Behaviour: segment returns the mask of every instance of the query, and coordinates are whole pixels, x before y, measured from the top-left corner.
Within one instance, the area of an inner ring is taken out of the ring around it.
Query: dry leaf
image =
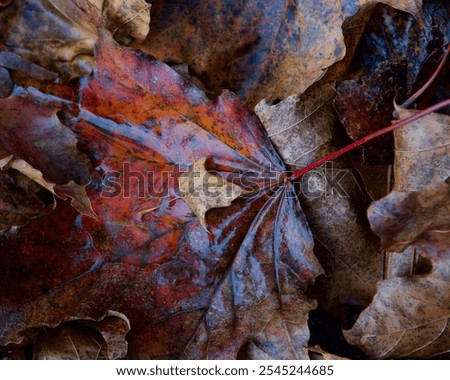
[[[72,318],[70,322],[65,322],[54,328],[44,328],[40,327],[41,332],[33,339],[33,358],[40,360],[77,360],[122,359],[126,357],[127,351],[127,344],[125,336],[131,328],[128,319],[123,314],[113,311],[109,311],[105,316],[97,321],[85,320],[82,318]]]
[[[445,115],[434,113],[418,120],[401,129],[394,132],[395,143],[394,186],[394,191],[413,191],[421,189],[438,180],[444,180],[450,176],[450,167],[448,135],[450,117]],[[400,247],[389,247],[385,255],[385,278],[392,278],[396,276],[403,276],[412,274],[419,257],[416,253],[415,246],[411,246],[406,249],[407,244]],[[408,117],[416,112],[416,111],[397,108],[400,118]],[[409,233],[411,227],[403,226],[405,235]],[[394,230],[398,230],[398,225]]]
[[[375,292],[375,286],[381,271],[381,257],[379,253],[379,243],[368,227],[360,206],[367,202],[350,170],[346,169],[347,163],[345,159],[306,174],[300,181],[300,198],[316,241],[315,252],[325,269],[326,276],[318,279],[316,285],[320,289],[317,294],[322,306],[328,308],[348,303],[368,303]],[[264,101],[257,105],[256,112],[261,119],[272,141],[287,164],[303,167],[312,162],[337,149],[339,139],[332,108],[333,89],[329,87],[317,87],[300,96],[292,96],[275,105],[271,106]]]
[[[30,180],[16,172],[9,170],[6,172],[0,172],[0,231],[8,229],[12,227],[20,227],[26,225],[30,219],[37,218],[44,215],[49,212],[54,208],[55,202],[49,204],[39,197],[37,193],[38,189],[33,188]]]
[[[393,248],[403,248],[413,241],[418,254],[430,259],[433,267],[430,273],[389,279],[379,282],[377,293],[370,306],[362,312],[353,328],[343,332],[350,343],[357,345],[373,358],[427,358],[448,352],[450,345],[450,273],[449,269],[450,223],[448,208],[450,203],[450,185],[442,183],[418,192],[394,192],[374,204],[368,212],[372,228],[379,233],[384,243]],[[396,228],[391,231],[392,225]]]
[[[441,180],[446,180],[450,175],[450,116],[437,113],[432,113],[409,124],[405,127],[394,131],[395,143],[394,191],[413,191],[422,189],[427,184]],[[419,111],[401,109],[402,108],[396,107],[400,118],[405,118],[414,114]]]
[[[105,0],[103,8],[104,22],[104,26],[111,31],[115,39],[119,42],[127,45],[134,41],[141,42],[146,38],[150,28],[150,12],[151,4],[149,4],[143,0],[134,0],[130,1],[118,0]]]
[[[448,328],[450,315],[449,281],[450,277],[449,267],[450,227],[449,209],[450,201],[450,185],[438,182],[420,191],[410,192],[392,192],[386,197],[372,204],[368,212],[372,228],[381,238],[383,245],[391,251],[390,258],[392,268],[387,275],[400,275],[404,277],[390,278],[379,283],[377,293],[370,306],[362,312],[353,328],[344,333],[349,342],[358,346],[373,358],[426,358],[448,352],[450,343],[450,329]],[[412,275],[412,266],[420,255],[432,261],[432,269],[430,273]],[[416,180],[412,179],[412,184],[416,185]]]
[[[179,177],[179,190],[181,195],[191,209],[199,219],[200,223],[205,230],[207,230],[205,216],[207,211],[214,208],[226,207],[230,205],[232,201],[243,194],[243,189],[239,186],[234,184],[219,176],[209,173],[205,167],[206,158],[202,158],[195,161],[186,173]]]
[[[331,354],[322,349],[320,346],[317,345],[312,347],[308,347],[310,354],[310,355],[311,360],[349,360],[348,358],[342,357],[337,355]]]

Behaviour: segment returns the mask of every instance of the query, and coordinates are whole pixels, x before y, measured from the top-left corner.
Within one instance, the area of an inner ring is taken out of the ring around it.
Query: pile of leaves
[[[358,358],[440,358],[450,351],[450,184],[450,107],[425,115],[419,111],[450,98],[446,45],[450,42],[450,4],[439,0],[277,1],[246,0],[176,1],[156,0],[0,0],[0,357],[7,359],[181,359],[285,359]],[[323,165],[307,171],[314,162],[401,119],[416,115],[416,120]],[[423,86],[434,73],[435,80]]]

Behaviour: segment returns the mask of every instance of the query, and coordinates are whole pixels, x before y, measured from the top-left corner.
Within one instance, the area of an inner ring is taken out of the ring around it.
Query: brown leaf
[[[30,219],[37,218],[44,215],[52,210],[54,206],[54,202],[48,204],[41,199],[36,193],[37,191],[30,186],[29,182],[32,182],[27,178],[11,170],[6,172],[0,172],[0,230],[5,230],[14,227],[20,227],[26,225]]]
[[[344,159],[306,174],[300,181],[300,198],[316,241],[315,252],[324,267],[326,276],[318,279],[316,285],[318,289],[317,295],[323,307],[328,308],[355,302],[369,302],[375,291],[375,286],[381,271],[381,257],[379,253],[379,243],[368,227],[361,209],[361,204],[368,203],[348,167],[348,162]],[[302,95],[290,97],[272,107],[264,101],[257,105],[256,111],[268,132],[269,136],[283,158],[288,164],[303,167],[338,148],[339,138],[333,113],[332,100],[334,89],[315,86]]]
[[[97,321],[85,320],[81,318],[72,318],[70,322],[63,323],[55,328],[44,328],[40,327],[41,332],[33,340],[33,358],[40,360],[79,360],[120,359],[125,358],[127,353],[127,343],[125,339],[125,335],[130,329],[129,320],[122,314],[110,310],[104,317]]]
[[[384,244],[393,249],[403,249],[413,242],[418,254],[430,259],[433,267],[430,273],[389,279],[380,282],[376,296],[369,307],[361,313],[354,327],[344,333],[350,343],[357,345],[373,358],[426,358],[448,352],[450,345],[450,274],[449,270],[450,258],[448,249],[450,242],[450,221],[449,217],[450,185],[442,183],[418,192],[393,192],[386,197],[374,203],[369,210],[369,218],[373,229],[380,234]]]
[[[373,358],[399,358],[403,357],[426,358],[447,352],[450,344],[450,330],[448,329],[450,314],[449,282],[450,278],[449,266],[450,226],[449,210],[450,200],[450,185],[445,183],[435,183],[419,191],[402,192],[394,191],[384,198],[372,204],[368,211],[369,220],[372,228],[381,238],[383,246],[390,251],[388,279],[380,282],[376,296],[369,307],[361,313],[354,327],[344,333],[349,342],[357,345]],[[417,257],[424,257],[432,263],[432,272],[425,274],[411,275]],[[410,180],[414,186],[417,182],[410,172]]]
[[[317,345],[313,347],[308,347],[310,353],[309,353],[311,360],[349,360],[348,358],[342,357],[337,355],[331,354],[322,349],[320,346]]]
[[[150,12],[151,4],[149,4],[143,0],[134,0],[130,1],[116,0],[107,0],[104,4],[103,8],[104,22],[104,26],[111,31],[115,39],[119,42],[127,45],[134,41],[141,42],[146,38],[150,28]]]
[[[303,92],[312,84],[323,76],[327,68],[344,57],[346,49],[341,28],[345,19],[356,14],[359,9],[377,2],[370,0],[331,2],[313,2],[305,0],[298,0],[294,2],[283,0],[272,1],[266,4],[256,0],[248,1],[173,1],[157,0],[152,2],[153,7],[151,31],[145,45],[140,47],[162,60],[188,63],[201,78],[208,88],[218,93],[223,88],[235,90],[253,106],[265,97],[270,100],[283,99],[290,95]],[[415,14],[420,13],[421,0],[393,0],[384,2]]]
[[[405,127],[394,131],[395,143],[394,191],[412,191],[421,189],[427,184],[441,180],[446,180],[450,175],[450,116],[436,113],[433,113],[409,124]],[[397,107],[400,118],[405,118],[414,114],[419,111],[411,110],[407,110]]]
[[[104,24],[112,30],[121,42],[129,43],[135,40],[140,41],[144,39],[148,32],[150,19],[150,6],[143,0],[122,1],[86,0],[16,0],[10,6],[0,11],[0,40],[11,53],[15,53],[24,59],[57,73],[64,79],[68,79],[90,74],[95,64],[94,57],[94,47],[98,39],[97,24],[98,15],[101,11],[104,3]],[[8,66],[18,66],[11,62]],[[14,69],[18,67],[9,67]]]
[[[379,286],[377,294],[369,307],[363,311],[354,327],[344,333],[349,342],[358,346],[365,351],[369,357],[378,359],[399,358],[428,358],[448,351],[450,343],[450,331],[449,327],[450,311],[450,300],[448,296],[450,292],[449,278],[440,278],[431,276],[417,276],[396,278],[382,281]],[[444,265],[449,265],[448,259]]]
[[[372,204],[368,211],[369,220],[374,231],[381,238],[383,247],[388,250],[401,252],[417,240],[421,239],[422,235],[431,230],[439,230],[441,226],[445,226],[450,225],[450,185],[443,183],[439,183],[430,186],[424,190],[415,192],[393,192],[381,200]]]
[[[182,197],[199,219],[200,223],[205,230],[207,230],[205,218],[206,212],[211,209],[230,206],[232,201],[243,194],[243,189],[239,186],[234,184],[219,176],[209,173],[205,167],[206,158],[202,158],[195,161],[191,166],[187,172],[180,176],[179,183],[179,190]]]

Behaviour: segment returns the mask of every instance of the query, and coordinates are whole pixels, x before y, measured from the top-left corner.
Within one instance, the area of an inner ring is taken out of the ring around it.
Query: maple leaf
[[[368,202],[350,170],[351,164],[348,159],[344,158],[306,174],[299,180],[300,198],[308,221],[315,239],[315,253],[324,268],[326,276],[318,279],[315,287],[318,300],[322,308],[331,309],[343,305],[369,302],[375,293],[381,267],[380,246],[375,236],[369,229],[360,205]],[[260,102],[255,109],[270,137],[283,159],[292,169],[304,167],[340,147],[340,138],[333,111],[332,100],[336,92],[329,86],[317,86],[312,87],[304,94],[292,96],[272,106],[265,101]]]
[[[12,291],[1,290],[2,303],[0,345],[23,342],[35,325],[57,325],[74,314],[96,319],[107,310],[116,310],[129,317],[132,328],[129,334],[129,358],[235,358],[249,347],[258,347],[259,353],[276,358],[306,358],[308,337],[307,314],[316,304],[305,292],[322,270],[313,253],[313,240],[293,187],[286,177],[284,164],[271,145],[256,117],[251,115],[236,95],[226,92],[215,101],[208,100],[202,91],[187,82],[166,65],[139,52],[120,47],[104,34],[99,43],[96,74],[81,85],[80,104],[66,107],[64,120],[77,134],[84,152],[89,154],[100,177],[92,186],[90,196],[99,220],[83,219],[61,204],[39,224],[33,223],[15,239],[4,237],[3,243],[15,254],[14,262],[2,255],[0,259],[7,274],[19,276],[24,267],[37,265],[31,276]],[[205,231],[187,203],[179,194],[179,179],[190,165],[206,157],[206,169],[252,193],[238,198],[227,207],[208,210],[205,220],[209,233]],[[56,263],[43,277],[35,257]],[[29,254],[23,235],[33,242],[33,258]],[[36,99],[47,98],[42,94],[35,93]],[[58,228],[47,228],[57,221]],[[253,349],[248,355],[257,355]]]
[[[317,3],[304,0],[291,1],[279,0],[264,4],[256,0],[248,1],[172,1],[157,0],[153,2],[152,27],[147,41],[138,47],[162,60],[188,63],[210,90],[218,92],[224,87],[236,91],[253,106],[265,97],[271,100],[284,98],[290,95],[303,92],[312,84],[323,76],[327,68],[344,57],[346,49],[342,27],[344,22],[361,10],[378,2],[371,0],[328,2]],[[383,2],[416,15],[420,18],[421,0],[387,0]]]
[[[394,132],[395,142],[394,191],[412,191],[421,189],[427,184],[438,179],[445,180],[450,176],[450,151],[449,138],[450,116],[437,113],[433,113],[412,123],[406,128]],[[408,110],[397,107],[397,111],[400,118],[409,117],[418,111],[412,110]]]

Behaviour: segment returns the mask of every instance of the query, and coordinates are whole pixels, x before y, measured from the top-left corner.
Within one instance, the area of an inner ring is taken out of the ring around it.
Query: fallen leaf
[[[449,9],[448,4],[438,0],[427,0],[417,4],[418,8],[422,8],[421,14],[413,16],[404,12],[400,12],[396,9],[380,4],[375,8],[362,36],[356,53],[352,65],[357,70],[363,70],[364,74],[369,75],[373,74],[383,62],[389,64],[402,62],[406,64],[406,93],[411,94],[420,72],[432,53],[439,50],[450,42],[450,33],[448,13]]]
[[[72,131],[62,125],[57,116],[58,106],[62,107],[63,103],[43,104],[32,100],[32,92],[28,92],[18,86],[8,98],[0,98],[0,144],[3,150],[15,158],[10,157],[8,161],[2,160],[2,167],[8,165],[63,199],[71,198],[73,206],[83,213],[95,217],[88,198],[85,193],[85,186],[90,182],[89,163],[86,157],[79,152],[76,146],[77,141]]]
[[[268,4],[256,0],[250,1],[171,1],[157,0],[152,2],[152,26],[148,39],[139,47],[162,60],[188,63],[209,89],[218,93],[224,88],[236,91],[253,106],[265,97],[270,100],[283,99],[293,94],[302,93],[311,85],[323,76],[327,68],[343,58],[346,50],[342,29],[344,20],[357,14],[358,10],[377,2],[370,0],[313,3],[303,0],[292,2],[284,0],[273,1]],[[420,14],[421,0],[394,0],[384,2],[417,15]]]
[[[104,26],[111,31],[115,39],[122,44],[128,45],[133,42],[142,42],[146,38],[150,28],[150,12],[151,4],[149,4],[143,0],[134,0],[130,1],[116,0],[105,0],[103,6]]]
[[[383,247],[388,250],[401,252],[413,243],[428,231],[438,229],[442,226],[450,225],[450,186],[445,183],[441,183],[430,188],[419,192],[394,192],[381,200],[372,204],[368,211],[369,220],[375,233],[381,238]]]
[[[394,190],[399,191],[412,191],[421,189],[427,184],[441,180],[446,180],[450,175],[450,137],[449,133],[450,125],[450,116],[437,113],[432,113],[394,132],[395,142]],[[405,118],[419,111],[396,108],[400,118]]]
[[[313,347],[308,347],[308,348],[310,352],[310,356],[312,360],[349,360],[348,358],[342,357],[337,355],[331,354],[322,349],[320,346],[317,345]]]
[[[112,30],[121,42],[129,43],[135,40],[140,41],[144,39],[148,32],[150,19],[150,6],[143,0],[122,1],[86,0],[23,0],[13,2],[10,6],[0,11],[0,42],[5,45],[9,52],[21,56],[24,60],[29,61],[59,74],[64,80],[90,74],[95,66],[94,55],[94,47],[98,40],[97,23],[98,15],[102,10],[105,2],[103,23]]]
[[[0,67],[0,98],[3,97],[8,96],[12,90],[13,84],[10,76],[8,70],[2,67]]]
[[[36,189],[32,189],[26,177],[19,177],[21,173],[14,173],[11,169],[6,172],[0,172],[0,231],[9,229],[12,227],[20,227],[26,225],[30,219],[38,218],[46,214],[52,210],[54,206],[54,202],[49,204],[39,197]]]
[[[369,302],[375,292],[375,285],[381,273],[381,259],[379,243],[368,227],[367,223],[361,209],[361,205],[368,202],[351,172],[349,162],[344,158],[308,173],[299,181],[301,201],[316,242],[315,252],[324,267],[326,276],[317,279],[316,294],[322,307],[329,309],[344,305]],[[264,101],[257,105],[256,112],[261,119],[271,139],[285,162],[296,167],[304,167],[338,148],[340,138],[333,112],[332,99],[335,93],[332,88],[315,86],[304,94],[290,97],[275,105],[269,105]]]
[[[336,82],[337,94],[334,102],[335,108],[347,133],[353,140],[357,140],[391,124],[394,101],[399,101],[404,98],[406,85],[406,63],[392,62],[390,63],[381,63],[373,73],[358,80],[349,80]],[[377,138],[375,141],[367,143],[351,157],[355,168],[361,176],[365,189],[370,196],[372,200],[377,200],[388,194],[392,188],[392,179],[393,149],[394,143],[392,134],[387,134]]]
[[[450,199],[450,185],[442,183],[417,192],[393,192],[386,197],[374,203],[369,210],[369,217],[373,229],[379,233],[383,241],[388,247],[403,248],[413,242],[419,254],[431,260],[433,270],[429,273],[389,279],[379,282],[377,293],[370,306],[362,312],[352,329],[344,332],[349,342],[358,346],[372,358],[427,358],[448,352],[450,341],[449,321],[450,317],[450,273],[448,269],[450,260],[448,249],[450,241],[450,223],[448,215],[448,207]],[[395,224],[394,232],[388,229]]]
[[[130,329],[129,320],[122,314],[110,310],[104,317],[97,321],[84,320],[81,318],[72,318],[70,322],[66,322],[54,328],[39,326],[41,331],[33,340],[33,359],[44,360],[80,360],[121,359],[126,357],[127,351],[127,343],[124,336]]]
[[[291,183],[286,180],[285,168],[259,123],[236,95],[226,92],[215,101],[210,101],[198,88],[187,82],[166,65],[134,50],[121,48],[105,35],[100,41],[95,75],[81,85],[79,110],[62,118],[77,133],[82,148],[95,163],[98,176],[89,193],[95,210],[100,219],[96,221],[78,216],[61,202],[54,212],[19,232],[16,238],[1,241],[15,255],[0,255],[1,264],[8,274],[1,277],[0,296],[2,300],[0,345],[23,342],[26,327],[42,324],[57,324],[69,316],[81,314],[96,319],[107,310],[113,309],[127,315],[133,328],[128,335],[130,358],[234,358],[252,341],[269,356],[277,358],[306,358],[308,335],[307,314],[316,305],[305,292],[322,270],[312,252],[313,240]],[[252,191],[250,196],[236,198],[229,207],[209,209],[205,218],[208,234],[185,200],[179,196],[179,177],[195,162],[206,157],[206,170]],[[16,275],[17,287],[4,291],[3,282]],[[21,283],[21,277],[32,264],[33,272]],[[50,270],[42,271],[42,264],[54,262]],[[26,241],[34,242],[32,251],[26,245]],[[154,210],[141,214],[141,210]]]
[[[179,186],[180,194],[191,209],[198,217],[203,228],[207,231],[205,218],[206,212],[211,209],[230,206],[232,201],[241,195],[243,191],[241,187],[230,182],[222,177],[209,173],[205,167],[206,158],[201,158],[194,162],[186,173],[179,177]]]

